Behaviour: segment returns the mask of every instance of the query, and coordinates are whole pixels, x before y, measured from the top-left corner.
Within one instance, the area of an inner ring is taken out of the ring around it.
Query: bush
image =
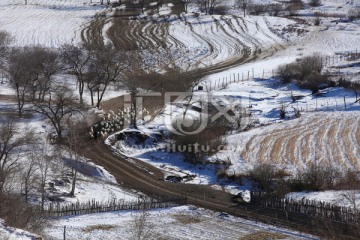
[[[251,4],[248,9],[249,13],[252,15],[259,15],[267,11],[267,6],[262,4]]]
[[[321,0],[309,0],[309,5],[313,7],[317,7],[321,5]]]
[[[39,208],[31,205],[24,200],[21,196],[11,194],[7,194],[1,193],[0,196],[0,218],[4,219],[6,223],[10,226],[24,229],[38,233],[40,233],[43,228],[47,223],[46,219],[42,214]]]
[[[350,10],[349,9],[348,15],[348,19],[351,21],[355,20],[360,18],[360,8],[354,8]]]
[[[269,4],[267,8],[267,13],[268,11],[269,15],[274,16],[278,16],[279,14],[283,9],[282,5],[280,4]]]
[[[322,70],[324,65],[323,58],[322,56],[318,54],[313,54],[315,55],[305,57],[300,59],[299,62],[299,67],[298,72],[299,70],[299,77],[298,75],[299,80],[303,80],[308,76],[311,74],[320,74]]]
[[[284,84],[289,83],[297,77],[298,73],[298,68],[296,64],[292,63],[293,64],[287,64],[279,66],[276,71],[277,76]]]
[[[307,76],[306,77],[303,81],[298,81],[298,83],[301,88],[308,89],[312,91],[312,93],[317,93],[319,90],[321,85],[327,84],[327,77],[320,74],[311,74]]]
[[[296,184],[292,184],[292,189],[298,191],[309,190],[318,191],[322,190],[331,189],[334,187],[340,173],[337,169],[330,165],[326,166],[314,163],[310,163],[305,169],[298,173],[298,178],[293,182]]]
[[[276,72],[278,78],[284,83],[288,83],[292,81],[292,80],[296,80],[300,87],[312,90],[315,94],[319,89],[319,85],[327,83],[327,77],[320,74],[323,68],[323,56],[316,54],[311,56],[310,56],[299,59],[297,62],[279,66]]]
[[[335,186],[335,189],[344,190],[355,190],[360,189],[360,178],[359,173],[351,169],[349,169],[338,181]]]
[[[273,165],[268,164],[264,163],[260,163],[255,166],[249,173],[249,178],[259,184],[260,189],[265,191],[268,193],[274,193],[275,191],[282,190],[278,187],[279,183],[283,185],[285,177],[289,175],[282,169],[278,169]]]
[[[215,6],[214,13],[214,14],[223,15],[224,15],[228,14],[229,10],[229,7],[227,6],[217,6],[216,8]]]
[[[320,17],[316,17],[314,20],[314,24],[315,26],[319,26],[321,23],[321,18]]]
[[[290,2],[290,6],[288,7],[289,15],[293,16],[297,14],[299,10],[301,10],[304,6],[303,2],[301,1],[303,0],[291,0]]]

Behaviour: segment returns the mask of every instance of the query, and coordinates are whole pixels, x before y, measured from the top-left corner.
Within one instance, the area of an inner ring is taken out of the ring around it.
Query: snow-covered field
[[[198,67],[207,67],[224,62],[235,63],[239,60],[252,60],[244,64],[208,76],[204,85],[214,87],[219,80],[230,79],[234,76],[251,80],[228,84],[210,91],[210,95],[219,98],[242,99],[252,115],[259,123],[257,127],[246,132],[229,134],[226,138],[229,147],[219,152],[214,158],[231,161],[229,172],[242,173],[252,168],[254,164],[260,162],[273,163],[293,173],[310,162],[317,161],[324,164],[331,164],[342,170],[350,168],[360,170],[360,146],[359,107],[354,92],[339,87],[323,89],[321,96],[313,96],[310,91],[300,89],[293,84],[284,85],[271,78],[279,65],[295,61],[299,57],[317,52],[331,57],[336,53],[357,50],[360,45],[360,21],[346,22],[335,16],[322,18],[320,26],[313,26],[314,12],[346,15],[349,10],[360,5],[360,0],[351,5],[348,0],[323,0],[322,6],[303,10],[299,12],[303,21],[279,17],[257,16],[238,17],[239,13],[226,16],[207,16],[190,13],[177,16],[168,15],[170,7],[166,6],[161,9],[160,14],[152,17],[145,14],[135,21],[142,21],[148,18],[163,24],[141,23],[124,38],[136,39],[139,44],[156,46],[163,41],[174,53],[178,64],[185,68]],[[111,10],[98,5],[98,1],[78,0],[28,0],[28,5],[23,5],[23,0],[1,0],[0,5],[0,29],[9,32],[14,38],[12,46],[41,46],[57,48],[64,44],[79,45],[83,40],[82,31],[87,27],[98,13],[112,14]],[[284,234],[290,239],[310,239],[300,234],[250,222],[189,206],[170,209],[151,211],[149,217],[157,233],[169,239],[231,239],[263,231]],[[104,169],[83,159],[74,198],[64,196],[70,189],[70,184],[63,179],[64,172],[51,171],[50,181],[55,186],[48,190],[61,196],[65,202],[118,199],[135,200],[138,194],[120,188],[113,177]],[[65,218],[60,219],[46,231],[49,238],[60,239],[65,225],[69,239],[98,239],[106,236],[110,239],[128,239],[131,234],[131,222],[136,212],[115,212]],[[161,151],[139,151],[121,152],[148,162],[164,170],[168,175],[191,176],[189,183],[218,184],[214,166],[194,166],[183,162],[183,156],[177,153],[171,154]],[[348,206],[352,205],[341,195],[346,192],[328,191],[317,193],[292,193],[288,196],[295,199],[305,198]],[[34,128],[37,133],[46,137],[53,129],[41,118],[34,116],[22,128]],[[341,73],[349,75],[353,81],[359,81],[360,65],[355,60],[352,65],[341,69]],[[146,131],[157,131],[164,128],[163,116],[159,116],[139,129]],[[334,72],[350,63],[343,60],[339,62],[328,62],[326,70]],[[106,35],[112,25],[111,21],[104,25],[101,33],[104,40],[110,43],[111,37]],[[279,110],[284,105],[289,119],[279,121]],[[0,86],[0,95],[14,94],[6,84]],[[0,237],[15,230],[6,227],[0,222]],[[106,99],[123,94],[114,87]],[[294,108],[301,110],[302,116],[292,120]],[[224,186],[229,190],[240,190],[239,186]],[[35,193],[32,201],[37,204],[39,194]],[[13,107],[6,103],[1,102],[0,107]],[[143,38],[147,33],[151,38]],[[68,76],[58,76],[64,80]],[[294,102],[292,96],[299,97]],[[360,199],[358,192],[354,197]]]
[[[146,225],[145,230],[151,229],[152,232],[161,239],[193,239],[206,240],[210,239],[219,240],[245,239],[256,236],[256,234],[267,233],[269,237],[285,239],[318,239],[311,236],[267,225],[244,220],[223,214],[190,206],[185,206],[166,209],[150,210],[146,219]],[[135,215],[142,214],[136,211],[132,212],[120,212],[104,213],[62,218],[55,220],[53,226],[46,230],[47,239],[61,239],[63,235],[64,226],[66,226],[67,239],[79,239],[96,240],[101,238],[110,239],[130,239],[135,230],[133,228]]]
[[[234,171],[239,173],[244,172],[255,164],[261,163],[276,164],[294,173],[306,166],[311,162],[316,162],[324,166],[333,166],[341,170],[346,171],[349,169],[359,170],[359,160],[360,148],[359,144],[360,136],[360,130],[358,126],[360,115],[358,111],[350,112],[343,112],[331,112],[307,113],[299,119],[287,121],[280,123],[254,129],[244,133],[229,136],[228,142],[232,144],[234,148],[228,147],[232,150],[222,152],[225,156],[229,156],[233,164],[228,171],[230,172]]]
[[[182,48],[188,54],[178,61],[184,62],[189,67],[200,66],[198,67],[210,66],[224,61],[245,58],[245,60],[253,55],[257,55],[263,51],[274,51],[280,49],[284,43],[282,39],[272,32],[269,28],[269,17],[255,17],[241,18],[234,16],[195,16],[191,14],[182,15],[180,19],[174,19],[169,27],[169,43],[178,50]]]
[[[0,30],[10,33],[13,38],[12,46],[34,46],[38,45],[55,48],[65,44],[72,44],[76,45],[82,43],[81,33],[86,24],[91,21],[95,14],[104,10],[104,7],[99,6],[83,5],[83,1],[49,1],[51,0],[33,1],[29,0],[28,6],[23,4],[24,1],[9,1],[5,0],[0,2]]]

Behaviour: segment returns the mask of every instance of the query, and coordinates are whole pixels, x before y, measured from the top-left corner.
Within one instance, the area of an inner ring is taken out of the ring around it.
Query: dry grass
[[[328,115],[319,115],[309,118],[290,127],[287,125],[262,134],[251,137],[246,144],[246,149],[243,150],[242,157],[249,162],[259,162],[272,164],[277,163],[296,165],[300,165],[314,158],[321,161],[326,160],[331,161],[335,164],[346,167],[351,166],[358,169],[360,165],[357,156],[360,156],[360,128],[358,124],[359,117],[350,116],[332,117]]]
[[[96,225],[85,227],[87,228],[82,229],[82,231],[87,233],[95,231],[109,231],[111,230],[116,226],[104,224],[98,224],[100,225]]]
[[[345,123],[345,127],[341,135],[343,143],[345,150],[344,152],[346,156],[351,163],[351,164],[356,166],[357,164],[357,158],[354,154],[354,150],[356,149],[353,141],[352,140],[351,135],[353,130],[354,124],[354,120],[352,119],[347,119],[347,120]]]
[[[201,222],[202,221],[198,218],[200,217],[187,215],[181,214],[176,214],[175,216],[174,214],[174,219],[176,219],[176,221],[180,223],[185,225],[188,224],[193,224]]]
[[[287,238],[287,236],[282,234],[277,233],[263,232],[255,232],[257,233],[249,234],[239,238],[239,240],[268,240],[283,239]]]

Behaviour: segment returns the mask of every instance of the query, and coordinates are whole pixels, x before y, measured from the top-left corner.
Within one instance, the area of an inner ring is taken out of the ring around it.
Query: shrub
[[[20,196],[12,194],[8,194],[0,193],[0,218],[4,219],[8,225],[18,228],[22,228],[28,230],[38,233],[40,233],[43,228],[47,223],[47,221],[43,215],[38,207],[33,206],[28,203]]]
[[[227,6],[217,6],[216,8],[215,6],[214,13],[214,14],[223,15],[224,15],[228,14],[229,10],[229,7]]]
[[[255,15],[259,15],[265,12],[266,12],[267,8],[267,6],[262,4],[252,4],[250,5],[248,10],[250,14]]]
[[[314,94],[319,91],[319,85],[327,83],[327,77],[320,74],[323,68],[323,57],[318,54],[314,54],[314,55],[302,58],[296,61],[298,62],[279,66],[276,72],[278,78],[284,83],[288,83],[292,81],[292,80],[296,80],[300,87],[312,90]]]
[[[293,16],[297,14],[299,10],[301,10],[304,6],[303,2],[301,1],[303,0],[291,0],[290,2],[290,6],[288,7],[289,15]]]
[[[336,180],[340,174],[338,170],[331,165],[322,165],[314,163],[309,163],[305,169],[298,173],[298,176],[293,185],[293,189],[298,191],[307,190],[312,190],[317,191],[329,189],[333,188],[335,186]],[[295,185],[298,189],[294,189]]]
[[[303,81],[298,81],[298,83],[301,88],[308,89],[312,91],[312,93],[317,93],[319,90],[321,85],[327,84],[327,77],[320,74],[311,74],[307,76],[306,77]]]
[[[360,189],[360,178],[359,173],[351,169],[349,169],[338,181],[335,186],[335,189],[344,190],[351,190]]]
[[[314,20],[314,24],[315,26],[319,26],[321,23],[321,18],[320,17],[316,17]]]
[[[298,67],[296,66],[297,65],[293,63],[291,64],[280,65],[277,69],[276,72],[277,76],[284,84],[289,83],[298,76]]]
[[[267,8],[267,10],[269,14],[269,15],[274,16],[278,16],[279,14],[283,9],[282,5],[280,4],[269,4]]]
[[[314,55],[301,58],[299,61],[299,77],[298,75],[299,80],[303,80],[304,79],[311,74],[320,74],[322,70],[324,65],[323,58],[320,54],[314,54]]]
[[[360,8],[353,8],[349,10],[348,13],[348,19],[351,21],[355,20],[360,18]]]
[[[309,0],[309,5],[313,7],[317,7],[321,5],[321,0]]]
[[[265,191],[268,193],[274,193],[274,192],[279,190],[278,186],[279,184],[283,185],[285,183],[284,180],[285,177],[289,175],[282,169],[278,169],[273,165],[265,163],[260,163],[255,166],[249,173],[249,178],[259,184],[260,189]]]

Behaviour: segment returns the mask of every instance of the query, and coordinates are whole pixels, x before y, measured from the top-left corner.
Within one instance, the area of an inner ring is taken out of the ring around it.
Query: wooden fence
[[[65,216],[87,214],[123,210],[140,210],[145,209],[166,208],[184,205],[188,204],[187,203],[187,197],[180,197],[178,198],[164,198],[160,199],[148,198],[140,199],[140,198],[136,201],[131,202],[127,202],[123,200],[118,200],[114,199],[106,202],[101,202],[93,200],[83,203],[78,202],[69,204],[63,204],[59,203],[55,204],[50,204],[45,210],[47,215],[56,217]]]
[[[329,203],[320,202],[316,201],[312,201],[305,199],[299,200],[301,201],[283,198],[271,197],[259,193],[255,193],[251,192],[251,205],[258,207],[261,207],[273,209],[282,210],[289,213],[293,213],[301,215],[307,215],[313,217],[322,218],[344,223],[358,223],[359,221],[360,211],[353,208],[337,206]]]

